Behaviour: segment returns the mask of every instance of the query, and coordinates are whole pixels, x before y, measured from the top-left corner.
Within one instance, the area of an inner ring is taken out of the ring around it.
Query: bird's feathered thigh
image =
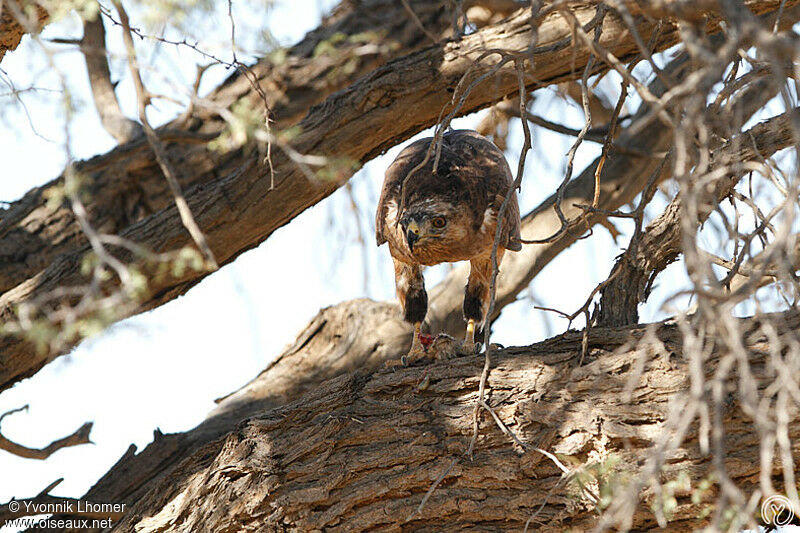
[[[485,256],[491,253],[497,227],[497,217],[505,197],[511,188],[513,181],[509,167],[501,151],[491,142],[473,131],[458,130],[445,133],[442,139],[440,160],[434,174],[435,151],[427,163],[409,176],[401,192],[403,181],[410,172],[422,162],[433,138],[420,139],[405,148],[387,170],[376,215],[376,237],[378,245],[388,241],[392,257],[407,263],[427,265],[464,260]],[[502,248],[517,251],[521,249],[519,209],[515,190],[511,190],[511,197],[506,208],[500,242]],[[424,227],[419,241],[410,244],[408,234],[408,227]]]

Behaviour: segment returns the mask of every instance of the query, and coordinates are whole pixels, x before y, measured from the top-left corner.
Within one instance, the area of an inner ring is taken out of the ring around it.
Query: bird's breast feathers
[[[386,206],[384,222],[384,237],[388,241],[391,256],[409,263],[414,263],[431,266],[441,263],[468,260],[474,257],[486,254],[487,248],[491,249],[496,229],[497,211],[491,206],[484,211],[480,226],[476,232],[476,222],[466,213],[459,213],[448,220],[447,233],[441,237],[432,237],[423,239],[414,244],[413,251],[409,246],[403,226],[397,221],[403,218],[395,201],[390,199]]]

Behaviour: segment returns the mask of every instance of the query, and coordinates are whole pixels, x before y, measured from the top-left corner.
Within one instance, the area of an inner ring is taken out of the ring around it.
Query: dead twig
[[[123,31],[123,38],[128,56],[128,65],[132,75],[137,96],[139,119],[144,129],[146,137],[156,157],[158,163],[168,182],[173,195],[183,224],[190,234],[203,255],[208,269],[215,270],[219,268],[215,258],[202,231],[197,224],[189,206],[183,194],[175,172],[168,160],[166,150],[148,120],[146,110],[152,95],[145,89],[139,70],[137,57],[132,37],[132,32],[126,10],[118,0],[114,0],[113,3],[119,15]]]
[[[12,441],[0,433],[0,449],[4,450],[17,456],[29,459],[44,460],[60,449],[73,446],[92,443],[90,439],[90,433],[93,426],[93,422],[87,422],[70,435],[56,440],[42,448],[32,448],[18,444]],[[0,416],[0,424],[6,416],[19,412],[28,410],[28,404],[21,407],[10,410]],[[0,518],[2,518],[2,511],[0,508]]]

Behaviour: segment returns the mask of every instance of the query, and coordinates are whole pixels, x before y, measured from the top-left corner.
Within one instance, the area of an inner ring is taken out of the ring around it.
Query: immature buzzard
[[[475,350],[474,336],[476,327],[482,326],[489,303],[489,287],[492,270],[491,253],[496,232],[498,212],[513,183],[511,172],[502,152],[490,141],[473,131],[457,130],[444,133],[437,170],[433,172],[434,152],[427,163],[406,180],[404,193],[405,202],[401,202],[401,187],[406,176],[423,161],[433,138],[420,139],[404,149],[387,169],[376,216],[376,235],[378,246],[387,241],[394,264],[397,295],[403,308],[405,320],[415,325],[415,331],[408,359],[413,360],[425,354],[419,334],[427,312],[427,298],[421,266],[469,259],[471,266],[463,307],[464,316],[468,322],[463,347],[468,353]],[[499,265],[505,250],[520,251],[520,218],[516,192],[511,190],[512,196],[506,208],[497,258]],[[397,212],[402,204],[403,212]]]

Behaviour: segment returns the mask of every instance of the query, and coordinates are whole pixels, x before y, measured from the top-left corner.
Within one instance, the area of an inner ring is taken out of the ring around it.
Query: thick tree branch
[[[416,28],[405,18],[391,15],[403,8],[391,0],[372,0],[356,4],[344,3],[315,30],[287,52],[287,57],[279,61],[265,59],[250,69],[264,87],[277,129],[288,126],[316,103],[398,54],[412,51],[425,41]],[[66,202],[54,210],[46,205],[46,199],[64,189],[64,180],[60,178],[43,187],[35,189],[0,214],[0,299],[5,299],[13,287],[36,275],[62,254],[71,253],[81,256],[86,252],[86,239]],[[139,138],[105,155],[79,165],[84,193],[92,199],[88,206],[91,221],[100,232],[118,235],[122,230],[171,205],[171,194],[160,168],[154,161],[144,138]],[[193,112],[160,130],[158,135],[166,144],[167,158],[181,162],[182,173],[178,178],[183,189],[200,186],[240,165],[242,153],[219,154],[206,146],[225,126],[217,113],[194,107]],[[209,98],[218,105],[225,107],[244,98],[255,108],[265,105],[245,75],[234,74]],[[451,21],[443,4],[424,2],[416,8],[427,27],[443,32],[449,31]],[[341,35],[374,35],[374,40],[367,43],[346,41],[337,45],[335,53],[315,53],[319,45]],[[14,365],[11,354],[0,349],[12,358],[3,358],[3,365]],[[5,318],[14,309],[5,308]],[[344,70],[345,63],[356,69]]]
[[[632,201],[645,187],[650,176],[659,170],[661,155],[669,149],[672,136],[671,130],[662,127],[653,129],[648,136],[632,135],[625,129],[617,136],[616,144],[628,149],[609,158],[601,176],[599,208],[603,210],[614,210]],[[498,314],[522,292],[536,275],[553,259],[577,240],[589,228],[605,218],[594,211],[585,218],[583,223],[565,232],[550,242],[525,245],[522,251],[505,257],[497,289]],[[431,291],[428,320],[433,331],[456,331],[463,322],[461,307],[462,290],[467,274],[467,268],[457,268]],[[569,220],[577,220],[585,214],[577,205],[591,203],[595,192],[595,174],[600,161],[599,156],[567,185],[560,206],[562,212]],[[555,192],[522,219],[522,233],[525,238],[544,238],[557,233],[562,224],[554,208],[559,198]],[[688,54],[682,53],[671,61],[664,70],[680,82],[688,75]],[[644,102],[632,119],[631,126],[649,116],[651,107]],[[661,96],[668,90],[660,79],[656,79],[648,86],[652,93]],[[657,180],[665,179],[669,173],[661,171]],[[645,157],[635,154],[652,154],[652,157]]]
[[[151,149],[168,184],[180,216],[182,225],[186,228],[195,244],[200,250],[205,260],[206,269],[212,271],[219,268],[215,258],[202,231],[199,227],[187,203],[176,174],[175,168],[170,162],[163,144],[150,124],[146,111],[151,99],[151,95],[144,85],[140,72],[139,66],[127,13],[119,0],[112,0],[121,22],[128,63],[136,93],[139,120]]]
[[[532,525],[538,531],[590,530],[597,522],[597,507],[580,489],[581,484],[617,491],[641,474],[676,405],[687,399],[689,361],[677,325],[590,330],[588,342],[591,353],[584,366],[576,366],[581,354],[581,333],[571,333],[525,348],[510,348],[499,353],[489,379],[492,395],[488,402],[506,432],[488,415],[483,419],[474,461],[461,459],[470,438],[472,414],[482,363],[480,355],[417,368],[385,370],[369,375],[358,373],[328,381],[306,393],[301,400],[274,410],[264,410],[221,440],[202,448],[136,498],[135,505],[120,527],[140,531],[180,530],[267,529],[338,529],[402,528],[408,516],[414,518],[406,527],[441,530],[472,527],[519,531],[538,510]],[[694,488],[711,473],[712,466],[698,444],[698,430],[694,427],[670,457],[659,478],[665,484],[687,475],[690,489],[680,491],[668,523],[671,530],[699,529],[711,518],[701,513],[715,490],[690,497]],[[759,435],[748,416],[734,400],[723,414],[725,463],[731,477],[748,493],[759,487]],[[755,319],[741,321],[745,349],[760,392],[775,378],[763,369],[771,351]],[[650,488],[642,491],[631,521],[635,531],[655,528],[660,495]],[[778,337],[793,343],[800,320],[795,312],[762,318],[775,325]],[[800,461],[800,424],[788,423],[794,459]],[[414,514],[430,486],[456,459],[455,464],[430,496],[420,514]],[[713,352],[704,363],[704,374],[713,376],[721,357]],[[571,471],[565,479],[562,468],[534,448],[554,453]],[[766,475],[780,480],[780,466],[773,463]]]
[[[729,284],[731,293],[742,295],[751,293],[757,289],[776,282],[785,271],[794,272],[800,271],[800,235],[794,235],[793,239],[795,243],[794,248],[788,252],[788,256],[782,261],[770,261],[770,253],[762,251],[751,257],[748,262],[737,267],[730,261],[718,261],[719,265],[729,269],[735,268],[735,272],[731,277]]]
[[[357,3],[344,2],[315,30],[286,52],[285,57],[265,58],[250,68],[264,94],[277,130],[289,127],[304,116],[311,107],[392,58],[414,51],[427,41],[405,15],[402,6],[393,0],[367,0]],[[83,192],[92,199],[88,206],[93,224],[106,233],[116,233],[173,204],[170,190],[143,137],[136,139],[79,165],[77,170],[85,175]],[[73,252],[85,246],[85,239],[67,203],[54,209],[46,207],[46,199],[65,185],[62,177],[32,191],[0,213],[0,294],[35,276],[62,254]],[[182,189],[201,187],[229,170],[242,153],[220,154],[206,145],[225,128],[225,123],[214,110],[190,106],[189,112],[157,131],[166,145],[170,160],[180,161],[185,172],[179,178]],[[225,108],[244,99],[253,109],[263,111],[265,103],[245,74],[236,72],[207,98],[216,106]],[[452,22],[443,2],[411,2],[427,27],[446,34]],[[341,35],[373,35],[372,41],[340,42],[332,53],[314,52]]]
[[[572,244],[594,225],[607,220],[602,211],[611,212],[632,201],[646,186],[650,177],[657,171],[656,183],[670,176],[669,168],[660,163],[672,144],[673,132],[665,127],[650,128],[647,135],[630,132],[652,116],[650,104],[643,103],[633,116],[629,127],[620,133],[615,143],[621,150],[613,151],[603,169],[598,209],[587,214],[580,206],[591,204],[594,193],[595,172],[602,157],[597,158],[567,185],[560,207],[569,220],[584,220],[550,242],[526,245],[521,252],[507,255],[504,261],[497,292],[498,313],[524,290],[535,276],[557,255]],[[467,274],[467,268],[457,268],[431,291],[431,310],[427,317],[432,331],[457,332],[462,326],[463,320],[461,308],[462,290]],[[778,89],[770,79],[760,79],[741,89],[740,93],[727,107],[715,109],[719,116],[726,118],[719,124],[721,136],[728,136],[735,132],[773,97]],[[541,238],[556,234],[562,224],[553,208],[557,200],[557,194],[553,194],[523,218],[522,233],[525,238]],[[675,57],[662,71],[678,84],[688,76],[688,56],[685,52]],[[796,7],[782,13],[781,28],[788,28],[800,18],[800,10]],[[668,90],[659,76],[649,86],[650,92],[660,97]],[[711,40],[718,45],[722,39],[715,35]],[[763,23],[771,24],[769,18]]]

